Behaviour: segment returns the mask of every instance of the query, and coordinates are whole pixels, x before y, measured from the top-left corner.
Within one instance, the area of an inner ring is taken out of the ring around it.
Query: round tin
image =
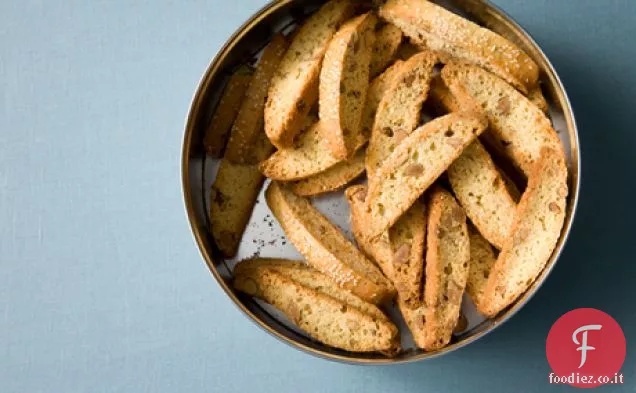
[[[276,31],[288,31],[319,7],[324,2],[317,0],[281,0],[271,2],[256,13],[231,36],[209,65],[193,98],[186,124],[182,155],[182,183],[186,210],[196,242],[213,276],[227,295],[249,319],[281,341],[306,352],[327,359],[357,364],[391,364],[411,362],[443,355],[479,339],[513,316],[536,292],[550,273],[562,251],[572,225],[579,194],[580,163],[579,142],[575,119],[565,90],[554,68],[534,40],[510,17],[486,0],[455,0],[435,1],[481,25],[486,26],[519,45],[541,68],[540,78],[543,90],[550,105],[550,116],[564,146],[568,160],[570,194],[568,198],[567,212],[563,229],[555,250],[543,271],[527,291],[511,306],[492,319],[478,321],[452,340],[451,344],[436,352],[425,352],[411,347],[392,359],[380,354],[364,354],[347,352],[328,347],[310,339],[283,319],[281,314],[260,302],[236,293],[231,286],[231,268],[237,260],[255,254],[294,258],[299,256],[284,239],[280,228],[270,225],[272,219],[261,192],[245,234],[237,257],[231,260],[223,259],[215,249],[210,230],[208,215],[208,200],[209,188],[214,178],[217,161],[206,157],[202,143],[203,135],[222,88],[233,70],[240,65],[251,62]],[[346,203],[327,196],[314,201],[319,209],[343,228],[348,236],[346,224],[348,214]]]

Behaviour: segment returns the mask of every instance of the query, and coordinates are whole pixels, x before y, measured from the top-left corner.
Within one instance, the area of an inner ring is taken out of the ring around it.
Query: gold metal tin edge
[[[571,146],[570,191],[566,221],[555,250],[543,271],[532,286],[509,308],[490,321],[490,325],[484,329],[455,343],[451,344],[439,351],[418,353],[408,358],[357,358],[355,353],[345,356],[320,350],[290,339],[270,326],[255,315],[242,303],[217,270],[212,256],[206,248],[202,231],[204,224],[199,221],[195,214],[192,198],[192,191],[190,181],[190,155],[196,117],[201,109],[202,98],[224,59],[238,41],[251,29],[259,24],[266,16],[295,0],[273,0],[253,15],[233,33],[210,63],[198,86],[192,100],[186,122],[182,153],[182,186],[187,217],[198,247],[213,276],[224,291],[237,307],[254,323],[279,340],[302,351],[324,359],[351,364],[372,365],[399,364],[434,358],[463,347],[488,334],[518,312],[535,294],[550,274],[562,252],[570,234],[578,202],[581,174],[579,141],[577,128],[571,105],[562,83],[553,66],[540,48],[529,34],[507,14],[487,0],[475,0],[480,6],[485,7],[497,17],[501,22],[506,23],[522,38],[533,53],[529,54],[536,59],[540,59],[541,67],[555,88],[556,98],[560,102],[566,122]]]

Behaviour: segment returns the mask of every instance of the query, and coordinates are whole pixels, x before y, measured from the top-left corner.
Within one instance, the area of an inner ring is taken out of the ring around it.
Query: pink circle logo
[[[576,387],[587,388],[595,387],[605,384],[623,384],[623,376],[620,371],[626,356],[626,342],[624,334],[618,323],[609,315],[599,310],[590,308],[579,308],[566,313],[555,322],[548,335],[546,342],[546,351],[547,359],[553,372],[549,376],[549,384],[568,384]]]

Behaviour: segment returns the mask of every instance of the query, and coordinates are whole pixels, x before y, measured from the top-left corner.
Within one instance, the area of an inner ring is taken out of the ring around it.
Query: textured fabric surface
[[[583,158],[582,192],[576,224],[560,261],[542,289],[517,316],[486,338],[440,359],[411,365],[373,368],[348,366],[315,359],[280,343],[245,319],[215,284],[196,247],[187,222],[181,197],[180,156],[183,125],[193,92],[210,59],[236,27],[266,2],[262,0],[122,1],[3,1],[0,9],[0,392],[325,392],[460,392],[476,390],[493,392],[558,390],[546,383],[549,369],[545,356],[545,340],[552,323],[566,311],[579,307],[596,307],[608,312],[623,326],[629,347],[623,371],[627,385],[611,390],[633,391],[636,381],[636,314],[633,307],[636,243],[632,238],[636,215],[633,207],[636,134],[633,123],[633,106],[636,101],[636,0],[495,0],[536,38],[559,72],[571,98],[579,124]]]

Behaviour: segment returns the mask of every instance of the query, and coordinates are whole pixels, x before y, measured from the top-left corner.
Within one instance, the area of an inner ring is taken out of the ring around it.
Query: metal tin
[[[271,2],[255,14],[233,34],[212,61],[203,77],[193,98],[186,124],[182,155],[182,181],[186,210],[196,242],[213,276],[228,296],[253,322],[278,339],[298,349],[326,359],[356,364],[391,364],[411,362],[436,357],[462,347],[482,337],[510,318],[525,305],[549,275],[562,251],[571,229],[579,195],[580,161],[578,132],[570,103],[558,75],[545,55],[531,37],[510,17],[486,0],[440,0],[436,1],[481,25],[486,26],[516,43],[530,55],[541,69],[541,82],[549,103],[552,120],[564,145],[568,157],[569,177],[569,195],[565,224],[555,250],[546,267],[528,290],[510,307],[495,317],[480,323],[453,339],[452,343],[439,351],[431,352],[409,350],[392,359],[379,354],[359,354],[334,349],[311,340],[282,320],[281,316],[259,302],[235,293],[230,285],[232,260],[223,260],[215,250],[209,228],[207,213],[207,196],[211,180],[214,176],[214,162],[206,158],[202,145],[203,134],[221,89],[231,71],[239,65],[253,60],[255,55],[276,31],[286,31],[297,22],[305,18],[323,2],[319,0],[280,0]],[[286,245],[272,243],[279,234],[273,233],[266,219],[267,209],[261,201],[256,207],[254,214],[243,239],[247,251],[239,252],[239,256],[251,250],[248,243],[268,243],[274,251],[286,250],[281,257],[291,257],[298,255]],[[319,208],[336,221],[343,219],[342,206],[328,198],[320,202]],[[258,200],[263,201],[262,192]]]

